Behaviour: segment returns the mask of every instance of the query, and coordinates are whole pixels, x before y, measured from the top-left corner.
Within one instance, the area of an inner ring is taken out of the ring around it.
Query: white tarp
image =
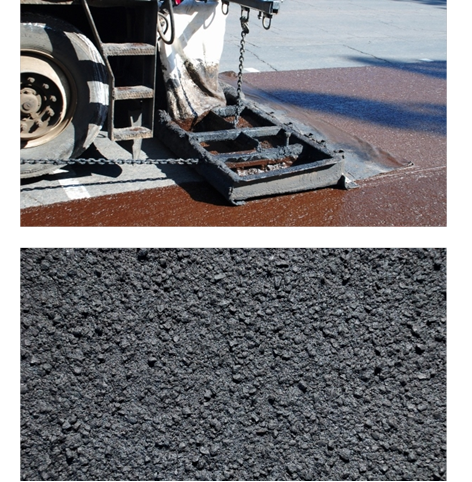
[[[225,105],[225,99],[218,81],[219,64],[223,48],[226,23],[226,17],[222,11],[221,2],[217,0],[209,0],[205,3],[192,0],[185,0],[179,5],[174,7],[175,31],[175,39],[172,45],[168,45],[160,41],[160,56],[167,93],[168,109],[169,113],[174,120],[189,123],[195,122],[211,109],[218,106]]]

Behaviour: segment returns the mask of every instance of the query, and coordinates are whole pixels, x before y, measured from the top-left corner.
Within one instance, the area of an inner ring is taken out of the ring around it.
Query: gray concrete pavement
[[[34,179],[27,179],[22,182],[21,191],[20,208],[32,207],[72,200],[89,198],[107,194],[114,194],[145,189],[164,187],[181,183],[200,181],[200,176],[190,167],[183,165],[93,165],[87,166],[79,165],[60,168],[49,175]],[[108,139],[107,134],[103,130],[94,142],[95,157],[103,157],[109,159],[132,159],[131,151]],[[174,157],[171,152],[155,139],[143,139],[140,159],[166,159]]]
[[[390,63],[446,60],[446,0],[285,0],[269,31],[264,30],[255,13],[251,14],[246,44],[245,67],[248,72],[287,71],[302,69],[342,68],[375,65],[385,66]],[[21,183],[21,208],[25,208],[80,198],[166,186],[199,179],[192,169],[184,166],[125,166],[113,168],[84,168],[60,170],[57,174]],[[236,71],[238,67],[240,32],[239,7],[232,4],[228,17],[224,51],[220,71]],[[94,145],[104,158],[131,158],[130,152],[111,142],[101,136]],[[143,142],[143,156],[165,158],[170,156],[154,139]]]
[[[264,30],[256,14],[251,14],[249,24],[250,31],[246,38],[245,67],[250,71],[278,71],[363,66],[387,62],[416,62],[423,60],[446,61],[446,0],[284,0],[278,15],[274,16],[270,30]],[[229,13],[221,71],[237,70],[238,66],[240,34],[239,7],[232,4]]]

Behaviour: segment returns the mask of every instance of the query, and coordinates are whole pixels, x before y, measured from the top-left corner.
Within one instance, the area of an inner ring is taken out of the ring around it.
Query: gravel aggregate
[[[446,249],[22,249],[21,258],[21,480],[446,480]]]

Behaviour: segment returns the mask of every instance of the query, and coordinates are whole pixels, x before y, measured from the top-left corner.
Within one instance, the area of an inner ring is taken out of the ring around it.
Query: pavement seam
[[[379,57],[376,56],[367,52],[354,48],[348,45],[344,44],[345,47],[354,51],[365,55],[384,62],[391,65],[395,65],[394,63],[389,61],[389,60]]]
[[[255,52],[249,49],[246,49],[246,52],[248,52],[255,56],[258,60],[266,65],[270,68],[277,72],[279,70],[277,69],[269,63],[256,54]]]

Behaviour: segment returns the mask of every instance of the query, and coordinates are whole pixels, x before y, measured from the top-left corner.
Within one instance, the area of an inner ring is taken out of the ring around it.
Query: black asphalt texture
[[[21,480],[446,480],[446,249],[22,249],[21,258]]]

